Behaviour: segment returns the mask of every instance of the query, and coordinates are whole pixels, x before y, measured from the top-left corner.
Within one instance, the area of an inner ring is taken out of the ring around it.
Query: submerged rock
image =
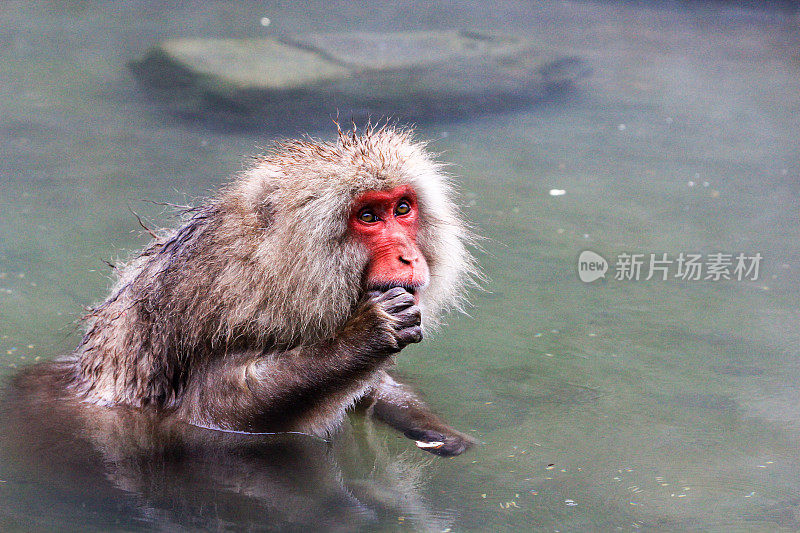
[[[458,116],[479,111],[499,110],[532,102],[569,88],[589,70],[579,59],[544,52],[531,41],[511,36],[466,32],[442,32],[310,34],[277,39],[179,39],[164,41],[152,49],[140,60],[131,62],[129,66],[139,81],[163,99],[179,114],[235,121],[239,123],[281,126],[326,121],[338,114],[345,120],[376,116],[421,120],[428,118]]]

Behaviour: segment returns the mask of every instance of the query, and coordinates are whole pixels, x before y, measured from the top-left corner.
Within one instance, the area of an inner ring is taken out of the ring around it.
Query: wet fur
[[[347,408],[383,383],[390,356],[406,344],[396,337],[415,324],[386,312],[364,284],[368,252],[346,229],[352,199],[364,192],[411,185],[418,195],[420,221],[417,242],[431,269],[431,283],[420,292],[419,307],[425,329],[436,326],[442,313],[459,305],[476,268],[465,246],[470,235],[454,204],[448,179],[409,131],[386,127],[341,133],[335,143],[301,140],[280,143],[190,216],[181,227],[163,233],[119,271],[119,278],[109,297],[88,312],[86,333],[75,353],[57,363],[68,372],[69,390],[85,402],[155,409],[194,424],[235,430],[296,429],[324,435],[335,429]]]

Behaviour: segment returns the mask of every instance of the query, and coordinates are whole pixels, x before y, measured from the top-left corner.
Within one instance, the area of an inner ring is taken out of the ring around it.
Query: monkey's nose
[[[419,255],[416,250],[404,250],[399,253],[398,258],[401,264],[406,265],[411,265],[417,263],[419,259]]]

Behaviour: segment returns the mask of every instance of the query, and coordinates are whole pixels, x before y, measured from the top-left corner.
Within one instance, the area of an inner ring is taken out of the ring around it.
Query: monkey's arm
[[[263,354],[253,351],[229,354],[210,363],[190,378],[175,417],[196,425],[221,429],[257,432],[280,431],[300,431],[323,435],[335,424],[355,397],[374,381],[375,372],[407,344],[421,341],[420,312],[410,293],[398,286],[383,293],[372,292],[335,338],[286,351]]]
[[[380,371],[380,378],[366,399],[369,409],[375,417],[401,432],[407,437],[416,441],[418,447],[435,454],[445,456],[453,456],[461,454],[476,442],[473,438],[455,430],[439,419],[409,387],[397,382],[384,371]]]

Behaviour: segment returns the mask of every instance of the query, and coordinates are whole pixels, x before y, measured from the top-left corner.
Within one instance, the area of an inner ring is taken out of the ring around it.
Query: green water
[[[73,487],[51,480],[50,465],[33,453],[15,452],[0,464],[0,524],[6,529],[254,529],[518,531],[663,530],[800,530],[800,345],[798,299],[800,271],[800,19],[793,7],[681,3],[669,7],[641,4],[491,2],[448,7],[406,3],[377,8],[353,3],[308,5],[186,2],[166,11],[148,2],[50,2],[4,2],[0,10],[0,364],[6,377],[28,364],[67,352],[78,343],[81,308],[105,297],[111,273],[102,261],[123,258],[147,242],[130,209],[157,225],[173,224],[164,208],[142,200],[185,204],[207,195],[278,134],[214,128],[172,117],[137,87],[123,65],[161,38],[180,36],[246,37],[316,31],[460,28],[518,32],[586,61],[594,70],[575,93],[535,107],[451,122],[427,123],[417,129],[457,176],[466,213],[483,239],[479,260],[489,280],[471,298],[469,316],[452,316],[442,333],[401,353],[397,368],[452,425],[476,435],[484,444],[453,460],[431,458],[385,427],[366,423],[357,414],[334,449],[311,451],[305,468],[277,468],[262,477],[249,475],[239,462],[219,476],[216,462],[196,460],[155,475],[146,468],[124,468],[102,454]],[[619,253],[760,253],[764,258],[756,281],[616,281],[612,277],[586,285],[577,278],[577,256],[588,248],[612,261]],[[0,435],[15,434],[17,427],[0,428]]]

